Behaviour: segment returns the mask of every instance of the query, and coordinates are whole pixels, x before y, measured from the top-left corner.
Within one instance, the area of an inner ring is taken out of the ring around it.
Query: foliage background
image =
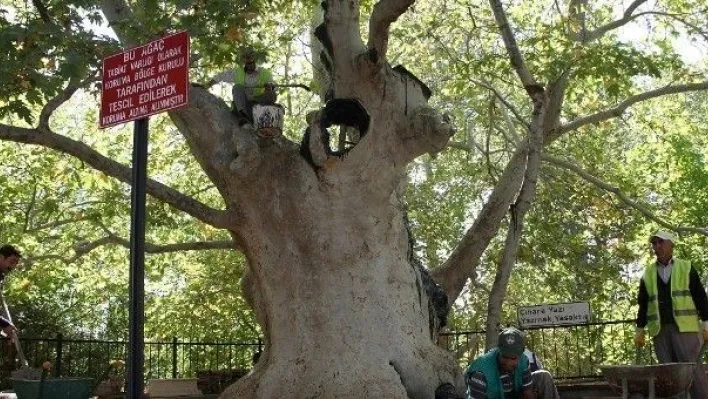
[[[0,141],[0,241],[17,244],[29,258],[26,267],[9,277],[4,292],[24,336],[87,336],[117,339],[127,337],[128,253],[121,245],[105,245],[76,258],[89,244],[108,235],[129,239],[130,187],[91,169],[78,160],[43,148]],[[494,86],[525,115],[530,108],[510,69],[487,3],[473,0],[423,1],[393,27],[390,59],[405,66],[432,87],[434,105],[451,113],[458,129],[451,146],[436,157],[422,156],[411,165],[406,198],[419,258],[429,268],[439,267],[475,218],[513,150],[508,139],[519,123],[505,124],[503,108],[479,82]],[[641,266],[649,257],[647,235],[658,226],[635,209],[567,169],[548,163],[543,166],[536,202],[530,215],[505,305],[503,321],[515,324],[518,305],[589,300],[595,320],[633,318],[635,288]],[[704,91],[691,94],[667,96],[637,105],[617,119],[582,128],[551,144],[546,153],[568,160],[647,207],[660,218],[677,225],[702,227],[708,225],[708,169],[706,165],[708,108]],[[508,11],[522,50],[541,81],[551,80],[563,71],[572,71],[573,80],[567,94],[563,120],[612,106],[626,97],[679,80],[694,80],[707,70],[705,56],[687,60],[679,45],[706,49],[705,36],[661,18],[642,19],[585,47],[566,39],[568,16],[555,10],[554,1],[509,1]],[[28,127],[35,124],[42,104],[68,81],[98,70],[101,58],[119,49],[118,43],[101,28],[102,16],[93,2],[55,0],[42,3],[0,0],[0,52],[7,55],[0,64],[0,117],[4,123]],[[190,30],[193,50],[201,57],[192,65],[192,81],[203,82],[219,70],[232,67],[235,49],[247,42],[267,51],[266,65],[273,68],[280,82],[310,82],[309,28],[314,1],[130,1],[139,13],[137,20],[124,26],[138,43],[168,30]],[[255,340],[260,332],[237,287],[246,259],[230,249],[148,255],[146,265],[146,338],[157,339],[175,336],[192,339]],[[222,205],[218,194],[190,155],[185,142],[165,116],[151,118],[149,175],[214,207]],[[51,120],[52,128],[126,164],[131,161],[131,126],[97,130],[97,87],[76,94]],[[230,239],[227,232],[216,230],[149,198],[147,241],[159,244]],[[476,280],[470,283],[451,314],[450,329],[480,329],[484,324],[487,297],[503,248],[503,235],[494,240],[486,252]],[[301,138],[305,113],[317,107],[320,99],[308,92],[289,90],[279,97],[288,109],[287,136]],[[707,259],[705,235],[683,236],[678,254],[693,260],[703,276]],[[694,1],[667,1],[653,6],[694,22],[706,5]],[[601,25],[621,13],[619,6],[601,2],[588,9],[589,20]],[[228,100],[230,90],[224,85],[211,89]],[[49,18],[44,18],[34,4],[45,4]],[[372,2],[362,2],[362,16],[368,15]]]

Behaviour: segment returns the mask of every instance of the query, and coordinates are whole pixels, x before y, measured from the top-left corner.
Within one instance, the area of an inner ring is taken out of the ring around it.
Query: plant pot
[[[90,398],[93,379],[89,378],[50,378],[43,380],[32,380],[11,378],[10,380],[18,399],[86,399]],[[40,391],[40,385],[43,385],[41,398],[39,397]]]

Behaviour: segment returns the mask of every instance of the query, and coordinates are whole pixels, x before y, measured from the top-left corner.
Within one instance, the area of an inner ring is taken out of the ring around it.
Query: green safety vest
[[[478,371],[484,374],[487,384],[486,398],[490,399],[504,399],[504,393],[499,370],[499,363],[498,358],[500,349],[496,348],[491,350],[484,355],[474,360],[467,368],[466,374]],[[519,362],[514,372],[514,391],[521,394],[522,388],[522,376],[524,372],[528,367],[528,357],[521,353]]]
[[[680,332],[697,332],[699,325],[697,313],[689,287],[691,265],[689,261],[674,258],[671,271],[670,284],[673,313],[675,321]],[[659,332],[661,325],[659,309],[657,278],[658,278],[656,262],[651,262],[646,268],[642,278],[646,287],[648,296],[647,328],[650,336],[655,337]]]
[[[264,86],[268,83],[272,83],[272,76],[271,72],[267,69],[263,68],[258,68],[258,73],[256,86],[260,86],[253,89],[253,96],[259,96],[264,94],[265,90]],[[235,84],[245,86],[246,84],[246,74],[242,66],[235,69]]]

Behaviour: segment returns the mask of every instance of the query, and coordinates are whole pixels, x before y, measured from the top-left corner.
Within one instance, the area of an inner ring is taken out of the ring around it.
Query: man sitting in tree
[[[257,54],[255,50],[250,47],[246,47],[241,53],[240,59],[241,63],[233,70],[228,70],[220,73],[209,82],[210,86],[218,82],[233,82],[232,95],[233,97],[232,110],[242,123],[253,122],[252,108],[254,104],[273,105],[277,99],[271,71],[256,64]]]

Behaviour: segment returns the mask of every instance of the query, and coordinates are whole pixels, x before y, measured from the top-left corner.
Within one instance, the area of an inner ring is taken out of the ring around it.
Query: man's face
[[[7,257],[0,255],[0,271],[4,272],[5,273],[9,272],[15,269],[19,263],[19,257],[14,255]]]
[[[671,258],[673,249],[673,243],[668,240],[664,240],[658,237],[652,237],[651,240],[652,249],[658,260],[667,260]]]
[[[255,58],[251,56],[246,56],[244,59],[244,67],[247,72],[252,72],[254,71],[256,67]]]
[[[500,367],[501,371],[508,373],[513,372],[518,365],[520,358],[519,356],[514,356],[506,355],[499,353],[499,359]]]

